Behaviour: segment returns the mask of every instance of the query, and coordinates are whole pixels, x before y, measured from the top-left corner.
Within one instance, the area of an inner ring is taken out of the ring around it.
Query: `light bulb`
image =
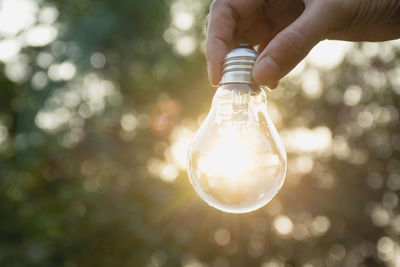
[[[188,172],[191,183],[199,195],[210,205],[222,211],[233,213],[243,213],[253,211],[267,204],[277,193],[283,184],[286,172],[286,153],[278,133],[267,112],[267,99],[265,91],[253,82],[251,71],[258,54],[249,46],[242,46],[233,50],[225,57],[224,72],[220,86],[217,90],[213,99],[211,110],[198,131],[190,147],[188,157]]]

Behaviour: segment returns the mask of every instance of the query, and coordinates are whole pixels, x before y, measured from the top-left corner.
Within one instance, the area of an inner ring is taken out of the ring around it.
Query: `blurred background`
[[[282,82],[278,90],[268,93],[270,114],[284,141],[288,156],[287,180],[276,198],[258,211],[242,215],[226,214],[208,206],[199,198],[190,184],[185,169],[186,153],[191,139],[208,112],[215,89],[208,85],[204,55],[204,19],[211,1],[170,0],[67,0],[0,0],[0,266],[146,266],[150,267],[169,266],[200,267],[256,266],[267,267],[296,266],[310,267],[327,266],[400,266],[400,211],[399,207],[400,167],[399,95],[400,91],[400,41],[369,43],[322,42]]]

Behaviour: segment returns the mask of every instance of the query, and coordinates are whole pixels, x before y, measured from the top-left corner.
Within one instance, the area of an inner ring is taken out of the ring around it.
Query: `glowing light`
[[[171,145],[170,150],[172,157],[171,161],[172,160],[178,165],[180,169],[185,170],[186,170],[187,159],[187,155],[190,145],[191,142],[195,134],[196,133],[188,128],[181,126],[177,126],[173,131],[171,135]]]
[[[278,127],[282,124],[283,121],[281,113],[278,107],[274,102],[270,101],[268,104],[268,112],[274,124]]]
[[[85,76],[84,81],[84,85],[82,90],[82,94],[83,98],[88,105],[91,112],[99,112],[103,110],[105,106],[105,102],[106,98],[115,94],[116,90],[115,85],[110,81],[101,79],[96,75],[92,73]],[[139,125],[140,128],[140,117],[138,117]]]
[[[221,228],[216,231],[214,237],[216,243],[221,246],[224,246],[230,243],[231,237],[230,233],[227,229]]]
[[[4,40],[0,41],[0,61],[7,62],[11,61],[20,51],[21,49],[21,45],[19,41],[12,39],[7,39],[9,40]]]
[[[369,111],[365,110],[361,112],[360,112],[357,117],[357,121],[360,127],[367,128],[371,127],[374,121],[374,117],[373,116]]]
[[[353,46],[353,44],[349,42],[337,41],[322,41],[317,45],[313,48],[307,57],[307,61],[312,64],[312,65],[323,69],[328,69],[326,70],[332,69],[340,64],[343,60],[346,54]]]
[[[165,182],[172,182],[177,178],[179,174],[179,170],[175,164],[173,163],[164,162],[159,159],[155,158],[151,158],[147,163],[147,168],[150,174],[162,179]]]
[[[159,175],[163,181],[164,180],[166,182],[170,182],[174,181],[177,177],[179,173],[179,171],[176,166],[175,164],[163,164],[163,167],[162,165],[160,173]]]
[[[51,79],[55,81],[64,80],[70,80],[75,76],[76,72],[76,68],[74,64],[71,62],[67,61],[60,64],[55,64],[51,65],[48,71],[48,75]]]
[[[367,42],[366,42],[362,44],[361,50],[366,57],[372,58],[378,55],[382,46],[377,43]]]
[[[318,71],[314,70],[315,69],[311,69],[304,72],[303,73],[301,77],[302,77],[302,89],[306,96],[311,99],[315,99],[319,97],[321,95],[322,91],[322,87],[320,77]]]
[[[0,8],[0,35],[3,35],[7,36],[11,35],[15,35],[21,31],[30,27],[36,22],[36,14],[38,11],[38,6],[34,1],[30,0],[2,0]]]
[[[288,217],[284,215],[278,215],[280,216],[276,216],[273,221],[273,225],[274,229],[279,233],[277,234],[283,235],[285,236],[290,234],[292,232],[293,228],[293,224],[289,217]]]
[[[46,52],[43,52],[39,53],[36,59],[37,64],[42,68],[44,69],[48,67],[52,64],[54,60],[54,56],[51,54]]]
[[[39,20],[41,23],[50,24],[54,23],[56,20],[59,14],[57,8],[49,6],[41,8],[41,9],[39,13]]]
[[[31,83],[34,89],[38,90],[42,90],[48,83],[48,80],[46,72],[40,71],[34,74],[31,80]]]
[[[378,256],[382,261],[387,262],[389,266],[399,266],[400,264],[400,247],[398,243],[389,237],[385,236],[383,236],[378,240],[377,245]]]
[[[378,251],[382,253],[389,253],[393,251],[393,241],[388,237],[382,237],[378,242],[377,247]]]
[[[60,107],[53,111],[50,111],[40,110],[35,119],[35,122],[38,127],[44,130],[51,132],[58,131],[71,117],[71,112],[67,109],[63,107]]]
[[[346,138],[340,136],[336,136],[333,141],[333,145],[332,146],[334,155],[339,159],[342,160],[348,158],[351,154],[351,150],[346,139]]]
[[[189,36],[182,36],[184,37],[177,38],[175,41],[175,45],[174,47],[177,52],[181,55],[183,56],[187,56],[191,54],[195,51],[196,45],[195,39],[193,37]]]
[[[174,17],[174,23],[177,28],[181,30],[187,30],[191,28],[193,24],[194,20],[194,18],[192,14],[187,12],[178,12]]]
[[[295,162],[296,166],[296,169],[301,173],[307,173],[311,172],[311,171],[313,167],[313,162],[312,158],[311,158],[307,156],[301,156],[297,158]]]
[[[328,230],[330,226],[330,221],[328,217],[324,216],[318,216],[313,219],[311,226],[312,233],[318,236],[320,236],[326,233]]]
[[[349,106],[353,106],[358,104],[360,102],[362,94],[362,91],[360,87],[356,85],[352,85],[347,88],[343,96],[344,98],[344,103]]]
[[[285,144],[285,148],[289,151],[294,152],[303,152],[322,153],[330,149],[332,142],[332,134],[329,128],[321,126],[314,129],[301,128],[303,127],[293,129],[282,133],[282,138]]]
[[[122,128],[126,131],[133,131],[136,129],[137,125],[138,124],[137,119],[134,114],[130,113],[126,114],[124,114],[121,119],[121,124]]]
[[[60,142],[60,144],[66,147],[71,148],[77,145],[82,139],[84,135],[84,133],[83,128],[78,126],[79,127],[73,127],[71,128],[65,133]]]
[[[166,42],[171,44],[175,42],[176,39],[179,35],[179,31],[177,29],[170,27],[172,28],[167,28],[163,33],[163,37]]]
[[[231,137],[225,139],[219,140],[213,148],[213,149],[199,159],[199,168],[205,173],[210,176],[223,177],[227,179],[230,177],[241,177],[256,167],[254,161],[257,160],[251,156],[255,154],[250,151],[251,144],[246,140]],[[236,178],[235,182],[239,182],[241,179]]]
[[[389,223],[390,217],[388,211],[382,207],[378,205],[377,205],[375,206],[374,206],[371,212],[372,221],[374,224],[375,225],[379,227],[385,226]]]
[[[49,44],[55,40],[57,36],[57,29],[52,26],[48,25],[41,25],[31,28],[25,32],[24,37],[27,44],[34,47],[39,47],[44,46]]]
[[[8,79],[17,83],[22,82],[26,79],[30,69],[29,66],[29,57],[25,55],[19,54],[21,55],[16,56],[12,61],[7,63],[5,69],[5,73]]]
[[[375,91],[382,90],[382,87],[384,87],[388,81],[387,79],[386,72],[380,70],[374,69],[370,68],[372,69],[367,69],[367,70],[363,72],[363,79],[367,85],[370,85]]]

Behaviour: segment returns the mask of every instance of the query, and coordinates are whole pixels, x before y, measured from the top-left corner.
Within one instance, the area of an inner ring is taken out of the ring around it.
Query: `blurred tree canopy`
[[[126,1],[122,0],[67,0],[1,0],[0,8],[0,266],[254,266],[400,266],[400,211],[399,207],[400,169],[399,95],[400,91],[400,42],[348,44],[339,42],[323,42],[285,79],[278,90],[268,93],[270,113],[282,136],[288,153],[288,174],[284,187],[275,199],[265,207],[253,213],[240,215],[226,214],[207,206],[195,193],[188,180],[184,165],[187,146],[208,111],[214,91],[208,85],[203,51],[204,21],[211,1],[167,0]]]

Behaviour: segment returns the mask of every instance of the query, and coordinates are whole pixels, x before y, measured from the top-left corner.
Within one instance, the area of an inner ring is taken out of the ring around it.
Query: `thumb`
[[[309,52],[315,45],[327,35],[328,30],[331,26],[333,20],[328,20],[332,15],[327,14],[315,5],[312,5],[305,9],[301,16],[296,19],[295,21],[282,31],[270,42],[257,59],[253,69],[253,75],[254,79],[258,84],[267,86],[271,88],[276,88],[280,79],[296,66]]]

